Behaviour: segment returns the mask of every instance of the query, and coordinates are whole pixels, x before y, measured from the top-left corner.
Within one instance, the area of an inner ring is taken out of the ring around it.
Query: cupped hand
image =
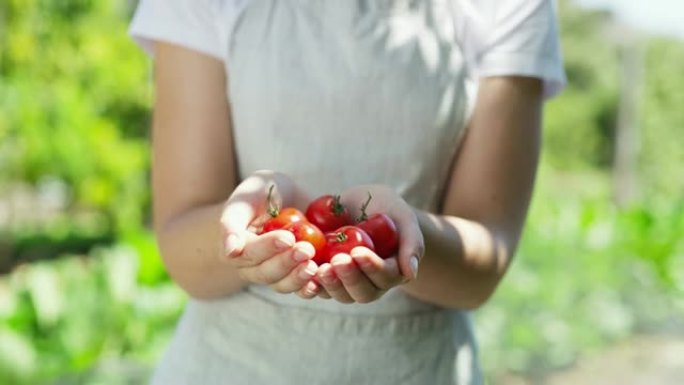
[[[367,214],[383,213],[389,216],[396,225],[399,232],[399,249],[397,255],[386,259],[380,258],[377,254],[365,247],[356,247],[348,254],[341,253],[332,257],[331,262],[320,266],[315,279],[323,286],[319,296],[323,298],[332,298],[343,303],[367,303],[378,299],[390,289],[416,277],[420,259],[424,252],[424,239],[415,212],[402,198],[389,187],[381,185],[363,185],[346,190],[341,195],[341,201],[356,217],[360,217],[360,209],[368,199],[369,193],[372,198],[365,209]]]
[[[323,287],[319,295],[324,298],[329,297],[343,303],[367,303],[377,300],[389,290],[405,281],[399,270],[396,258],[382,259],[369,249],[364,247],[357,247],[348,254],[341,253],[333,257],[330,263],[325,263],[319,267],[316,278]]]
[[[296,293],[303,298],[312,298],[320,291],[320,287],[313,279],[319,267],[311,260],[315,253],[313,246],[307,242],[296,242],[293,234],[289,231],[279,230],[257,235],[254,230],[254,224],[262,220],[266,214],[268,189],[274,185],[272,196],[273,202],[280,206],[294,206],[299,198],[296,187],[290,179],[283,174],[267,171],[259,171],[244,180],[225,203],[221,218],[223,232],[224,250],[223,261],[233,266],[243,280],[251,283],[267,285],[279,293]]]

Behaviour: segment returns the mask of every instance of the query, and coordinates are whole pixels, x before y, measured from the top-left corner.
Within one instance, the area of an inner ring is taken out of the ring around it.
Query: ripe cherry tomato
[[[306,217],[310,222],[318,227],[324,232],[331,232],[343,226],[353,224],[352,218],[348,211],[340,202],[340,195],[323,195],[310,203],[306,211]]]
[[[355,247],[362,246],[374,251],[374,245],[372,240],[366,232],[358,227],[354,226],[343,226],[335,231],[327,233],[326,236],[327,245],[319,260],[315,260],[319,265],[323,263],[328,262],[336,255],[342,253],[349,254]]]
[[[281,210],[275,210],[273,213],[269,212],[272,217],[263,224],[262,233],[266,233],[275,230],[282,229],[294,223],[299,222],[307,220],[306,219],[303,213],[295,208],[285,208]],[[274,212],[276,215],[272,216]]]
[[[316,256],[323,253],[326,246],[326,238],[323,232],[316,226],[304,220],[292,223],[283,228],[293,233],[296,241],[306,241],[312,244],[316,252],[314,259],[316,262]]]
[[[388,258],[392,256],[397,252],[399,244],[399,234],[396,226],[390,217],[382,213],[376,213],[356,225],[366,232],[372,240],[375,247],[375,252],[382,258]]]
[[[267,213],[272,217],[263,224],[260,234],[267,233],[274,230],[282,229],[293,223],[306,220],[306,217],[300,211],[295,208],[279,208],[273,201],[273,190],[276,185],[271,185],[269,188],[266,200],[267,208]]]

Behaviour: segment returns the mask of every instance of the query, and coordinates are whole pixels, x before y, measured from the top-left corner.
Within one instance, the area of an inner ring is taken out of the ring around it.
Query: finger
[[[355,302],[362,303],[367,303],[377,299],[379,295],[379,291],[367,277],[365,276],[354,262],[351,256],[347,254],[338,254],[330,261],[333,268],[335,275],[339,278],[347,292]]]
[[[220,221],[222,226],[225,251],[226,256],[236,256],[242,253],[241,246],[245,245],[245,240],[241,239],[244,233],[257,218],[257,215],[264,213],[266,208],[267,184],[267,180],[273,176],[273,172],[257,171],[240,183],[224,206],[221,215]],[[277,186],[274,185],[275,191],[273,195],[273,199],[280,203],[280,195],[277,191]]]
[[[264,214],[259,215],[249,224],[248,229],[251,232],[258,234],[260,234],[262,230],[264,225],[268,220],[272,219],[271,215],[267,213],[262,213]]]
[[[323,299],[331,299],[331,296],[323,286],[323,285],[320,281],[320,275],[317,273],[320,271],[320,267],[319,267],[316,275],[314,276],[312,280],[318,285],[319,290],[317,296]]]
[[[311,299],[317,295],[320,291],[321,289],[320,285],[317,284],[313,281],[309,281],[304,287],[297,292],[297,295],[304,299]]]
[[[317,295],[319,298],[326,299],[331,299],[331,297],[327,292],[324,287],[323,287],[319,285],[319,291]]]
[[[248,236],[249,239],[243,248],[241,255],[232,258],[231,263],[237,267],[252,267],[257,266],[267,260],[279,255],[292,251],[295,245],[295,240],[294,236],[291,232],[283,230],[276,230],[265,234]]]
[[[251,282],[271,285],[285,279],[293,273],[299,267],[304,268],[315,252],[312,246],[304,242],[300,242],[290,249],[275,255],[259,264],[241,268],[239,268],[241,276]],[[293,284],[293,281],[288,280],[282,284]],[[312,276],[315,274],[316,266],[312,268],[314,270]],[[306,283],[301,281],[301,285],[297,289]],[[296,291],[295,290],[288,290],[288,292]],[[238,257],[239,260],[244,257]]]
[[[297,291],[304,287],[316,274],[318,267],[315,262],[310,260],[313,255],[313,251],[300,251],[299,246],[293,252],[283,258],[278,257],[268,261],[253,269],[258,270],[261,277],[271,282],[273,290],[282,293],[289,293]],[[314,249],[309,245],[303,245],[309,248]]]
[[[288,251],[277,255],[264,261],[253,269],[259,269],[262,274],[269,277],[273,280],[279,281],[288,277],[298,265],[302,265],[303,263],[312,259],[315,254],[315,250],[309,242],[298,242]],[[316,273],[317,266],[314,262],[313,272],[312,276]],[[297,287],[298,288],[304,285],[304,281]],[[308,276],[307,280],[312,278]]]
[[[331,264],[325,263],[319,267],[317,275],[318,280],[321,284],[323,288],[329,294],[331,298],[336,300],[339,302],[348,304],[355,302],[344,287],[341,281],[336,277]]]
[[[402,283],[404,279],[399,269],[397,259],[394,257],[386,259],[382,259],[370,250],[363,247],[359,247],[352,250],[351,255],[355,262],[375,287],[381,290],[387,290]]]
[[[406,215],[396,219],[396,223],[400,234],[400,240],[398,258],[399,267],[402,275],[408,279],[415,279],[417,276],[419,263],[424,254],[424,239],[418,223],[413,212],[411,212]]]
[[[225,251],[226,256],[237,256],[241,254],[246,243],[245,233],[249,225],[255,217],[255,209],[251,203],[238,197],[232,197],[226,204],[223,209],[220,220],[222,225]]]
[[[238,232],[233,232],[224,234],[223,242],[224,252],[222,260],[225,262],[230,262],[234,258],[239,257],[242,253],[244,248],[247,241],[251,237],[243,231]]]
[[[244,231],[255,218],[256,214],[255,209],[251,202],[238,196],[230,199],[225,205],[221,214],[220,222],[228,233]]]

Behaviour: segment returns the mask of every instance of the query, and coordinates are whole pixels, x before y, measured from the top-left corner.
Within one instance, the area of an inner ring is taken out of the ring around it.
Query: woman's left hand
[[[367,214],[383,213],[389,216],[395,223],[399,232],[399,254],[384,260],[366,247],[356,247],[348,254],[336,254],[330,262],[319,266],[316,279],[324,287],[319,296],[325,298],[332,298],[343,303],[367,303],[378,299],[390,289],[416,277],[419,262],[424,252],[424,240],[413,208],[389,187],[382,185],[362,185],[347,190],[341,193],[341,201],[350,211],[354,217],[359,217],[361,206],[367,201],[369,192],[372,198],[366,209]]]

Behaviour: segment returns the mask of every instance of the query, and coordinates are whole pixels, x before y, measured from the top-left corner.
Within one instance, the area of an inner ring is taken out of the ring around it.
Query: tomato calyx
[[[348,240],[348,236],[343,232],[337,232],[335,238],[336,242],[341,243],[345,242]]]
[[[334,195],[333,197],[333,201],[331,209],[333,214],[336,216],[340,216],[341,215],[345,212],[345,208],[343,204],[340,202],[341,196],[339,195]]]
[[[340,195],[333,195],[327,194],[319,197],[312,201],[308,206],[305,214],[307,219],[312,223],[318,226],[324,232],[331,232],[343,226],[353,224],[354,220],[348,210],[340,201]]]
[[[273,190],[275,186],[273,183],[269,188],[267,198],[267,214],[273,218],[277,217],[279,215],[280,209],[273,203],[272,194]]]
[[[367,233],[359,227],[352,225],[347,225],[339,228],[333,232],[326,233],[326,238],[327,244],[325,249],[318,260],[323,263],[330,262],[333,257],[338,254],[350,254],[353,249],[357,247],[365,247],[373,251],[375,250],[373,241]]]
[[[366,211],[372,198],[371,193],[368,191],[368,198],[361,208],[361,214],[357,220],[357,226],[366,232],[372,240],[375,247],[375,251],[377,255],[384,259],[393,256],[397,252],[399,244],[399,234],[396,225],[390,217],[383,213],[375,213],[369,216]]]
[[[368,219],[368,215],[366,211],[367,208],[370,203],[372,196],[370,192],[368,192],[368,196],[367,200],[363,203],[360,209],[361,213],[359,217],[357,218],[356,222],[362,222]]]

